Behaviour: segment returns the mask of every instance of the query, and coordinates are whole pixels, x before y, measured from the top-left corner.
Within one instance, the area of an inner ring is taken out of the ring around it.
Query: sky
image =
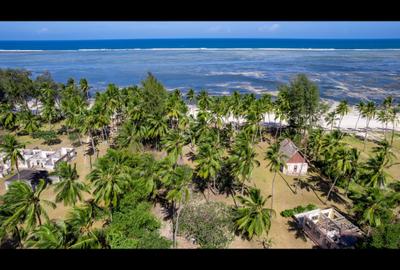
[[[273,22],[161,22],[52,22],[0,22],[0,40],[75,40],[98,39],[130,39],[153,38],[322,38],[340,38],[344,39],[353,38],[400,38],[400,22],[285,22],[279,21]]]

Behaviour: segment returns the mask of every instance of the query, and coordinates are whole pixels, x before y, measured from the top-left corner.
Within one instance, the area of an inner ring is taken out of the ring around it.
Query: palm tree
[[[43,249],[68,249],[74,240],[68,227],[63,221],[56,222],[52,221],[42,225],[35,229],[25,243],[27,247]]]
[[[213,181],[213,187],[216,187],[215,181],[216,177],[219,172],[221,168],[221,158],[222,154],[220,149],[215,147],[209,143],[203,143],[199,145],[198,153],[195,158],[197,175],[206,181],[208,186],[208,180],[211,178]]]
[[[252,145],[249,137],[244,133],[239,133],[237,137],[236,142],[232,149],[230,159],[231,164],[232,162],[233,172],[237,175],[241,175],[242,179],[242,185],[241,194],[243,195],[244,190],[245,182],[250,180],[251,175],[253,170],[255,166],[260,167],[260,162],[256,158],[257,154]]]
[[[366,140],[367,138],[370,121],[375,117],[376,111],[376,107],[374,102],[373,101],[369,101],[365,106],[363,114],[363,118],[364,117],[367,119],[365,135],[364,142],[364,146],[363,151],[365,151],[366,145]]]
[[[49,221],[49,218],[43,205],[49,206],[54,209],[56,207],[55,203],[50,201],[46,200],[40,198],[42,193],[46,186],[46,183],[42,178],[34,190],[27,183],[18,181],[11,184],[7,193],[3,197],[5,210],[6,209],[10,211],[14,214],[8,218],[4,223],[5,225],[10,224],[15,224],[19,222],[25,223],[28,231],[38,225],[42,225],[42,217],[44,217],[46,221]]]
[[[387,126],[390,120],[390,111],[384,110],[379,110],[377,113],[377,120],[381,122],[384,126],[384,138],[386,141]]]
[[[350,172],[352,168],[352,161],[350,158],[350,154],[353,154],[345,147],[340,147],[338,148],[337,148],[334,155],[332,155],[332,159],[327,160],[329,165],[330,163],[330,167],[329,169],[336,174],[336,175],[335,179],[328,192],[326,202],[325,200],[325,204],[329,199],[332,191],[335,186],[338,179],[343,176]]]
[[[339,104],[337,108],[336,107],[336,112],[339,116],[340,114],[340,119],[338,128],[340,129],[341,123],[345,115],[347,115],[350,111],[350,109],[347,101],[346,100],[342,100]]]
[[[148,121],[149,126],[148,133],[149,137],[153,138],[156,142],[156,149],[159,149],[159,142],[168,132],[168,122],[166,116],[159,115],[149,116]]]
[[[4,142],[0,143],[0,148],[4,154],[3,161],[4,163],[8,160],[10,161],[11,169],[16,168],[19,178],[19,160],[23,161],[24,159],[20,151],[20,149],[25,148],[25,145],[17,141],[16,137],[10,134],[8,134],[3,137],[3,141]]]
[[[89,191],[86,185],[80,181],[77,181],[78,177],[75,163],[73,168],[71,165],[64,161],[57,164],[55,174],[59,177],[61,181],[56,184],[54,190],[57,194],[55,200],[57,203],[63,201],[65,206],[71,205],[75,205],[78,201],[82,201],[82,192],[87,192]]]
[[[282,168],[287,166],[285,160],[286,156],[281,152],[279,151],[281,146],[277,143],[273,143],[268,149],[265,156],[265,159],[269,161],[269,164],[266,166],[269,167],[269,171],[274,173],[273,181],[272,182],[271,203],[271,209],[273,209],[274,190],[275,180],[277,174],[281,169]]]
[[[93,184],[94,189],[92,193],[94,195],[94,199],[95,203],[103,202],[105,207],[109,207],[111,211],[118,206],[120,198],[124,192],[125,188],[128,184],[129,176],[126,172],[126,166],[122,163],[119,164],[112,160],[109,159],[113,157],[110,155],[120,155],[115,151],[109,151],[106,156],[97,160],[94,170],[91,171],[87,177],[89,181]]]
[[[399,111],[400,106],[399,104],[399,107],[394,107],[390,110],[389,117],[390,121],[392,124],[391,141],[391,145],[393,145],[393,141],[394,137],[396,124],[398,123],[398,119],[397,115]]]
[[[186,99],[188,100],[190,104],[194,101],[196,97],[195,92],[193,89],[189,89],[189,90],[186,95]]]
[[[0,123],[3,127],[7,129],[12,130],[16,127],[17,123],[17,114],[14,110],[13,106],[9,104],[4,104],[4,103],[0,105]]]
[[[361,101],[356,105],[356,109],[358,112],[358,116],[355,127],[355,130],[357,130],[357,126],[360,118],[364,113],[363,113],[365,109],[365,103],[362,101]]]
[[[356,202],[353,209],[354,212],[361,216],[361,223],[367,224],[368,228],[367,236],[370,236],[371,227],[380,227],[386,221],[388,223],[393,216],[392,208],[393,210],[398,204],[400,200],[400,195],[396,192],[387,191],[383,191],[377,188],[369,188],[359,193],[355,193],[351,198]]]
[[[173,158],[174,162],[177,162],[179,156],[180,160],[182,160],[182,152],[183,148],[187,143],[186,144],[186,139],[182,132],[176,131],[175,130],[170,132],[165,136],[161,142],[162,142],[163,147],[168,154]]]
[[[202,89],[197,97],[197,102],[200,110],[208,110],[210,108],[212,100],[209,95],[207,91],[203,90]]]
[[[331,125],[331,130],[332,132],[333,128],[336,118],[336,111],[331,111],[333,112],[329,112],[326,116],[324,120],[326,121],[327,125]]]
[[[100,207],[92,200],[88,200],[82,207],[75,207],[68,213],[67,217],[66,222],[71,228],[75,233],[76,231],[74,238],[77,240],[69,247],[74,249],[77,248],[85,248],[83,249],[92,248],[108,248],[105,238],[104,231],[93,228],[94,222],[99,220],[104,217],[106,212]]]
[[[190,195],[190,191],[189,186],[191,182],[192,178],[192,169],[187,166],[177,166],[173,172],[167,179],[165,183],[168,190],[166,198],[171,204],[173,213],[173,241],[175,249],[176,247],[176,239],[178,231],[179,225],[179,217],[185,203],[189,202]]]
[[[82,92],[86,98],[87,100],[89,97],[89,92],[90,86],[89,88],[88,82],[85,78],[81,78],[79,84],[80,84],[80,88]]]
[[[49,129],[52,130],[52,124],[59,116],[59,112],[55,105],[54,101],[46,101],[44,104],[42,111],[42,115],[43,119],[47,121],[49,126]]]
[[[118,134],[115,140],[115,142],[118,148],[129,148],[135,151],[141,150],[143,146],[142,145],[140,139],[139,133],[136,126],[130,121],[129,120],[124,124],[122,126],[120,130],[119,128]]]
[[[236,229],[241,231],[247,234],[250,239],[255,235],[261,237],[264,233],[268,233],[271,226],[271,221],[272,215],[275,215],[275,211],[271,208],[265,208],[266,201],[261,194],[259,189],[252,188],[249,192],[248,197],[238,196],[239,201],[243,206],[235,209],[235,214],[234,221]]]
[[[23,125],[23,130],[31,134],[36,131],[40,129],[41,123],[40,125],[40,121],[32,112],[28,110],[24,110],[18,114],[18,122]]]
[[[367,161],[365,165],[365,170],[366,168],[367,173],[365,176],[365,181],[368,186],[383,188],[386,186],[387,181],[390,177],[390,176],[386,171],[387,168],[390,167],[390,162],[386,156],[382,153],[379,153],[373,157],[370,157]]]
[[[308,139],[308,149],[309,149],[313,159],[318,162],[321,155],[322,149],[322,144],[324,133],[323,129],[319,128],[317,129],[313,129]]]

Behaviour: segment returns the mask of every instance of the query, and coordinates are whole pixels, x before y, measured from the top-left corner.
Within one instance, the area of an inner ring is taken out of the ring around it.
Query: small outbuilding
[[[280,147],[279,151],[283,158],[287,166],[288,167],[281,167],[281,170],[284,174],[289,175],[304,175],[307,173],[308,169],[308,164],[303,156],[300,152],[295,144],[289,139],[285,139],[280,143]]]

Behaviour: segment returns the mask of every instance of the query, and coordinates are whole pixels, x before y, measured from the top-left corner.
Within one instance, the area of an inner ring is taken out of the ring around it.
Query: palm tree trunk
[[[358,123],[361,116],[361,115],[360,113],[356,122],[355,129],[356,131],[357,129]]]
[[[370,120],[368,118],[367,122],[364,141],[363,153],[365,150],[366,146],[366,142],[368,133],[369,125]]]
[[[41,218],[39,213],[37,213],[38,223],[39,221],[39,226],[43,225],[42,224]]]
[[[273,205],[274,193],[274,184],[277,172],[278,171],[275,171],[272,183],[271,196],[271,209],[273,209]]]
[[[331,193],[333,189],[334,188],[337,181],[339,177],[339,174],[335,179],[335,180],[330,189],[327,195],[327,200],[326,198],[325,205],[329,199]]]
[[[385,122],[384,136],[385,141],[386,140],[387,128],[388,124],[389,123]]]
[[[395,129],[395,124],[396,123],[392,122],[392,127],[391,142],[391,147],[393,144],[394,135],[395,131],[394,133]]]
[[[182,207],[178,207],[180,208],[177,210],[175,225],[174,238],[173,236],[174,240],[174,247],[177,248],[177,237],[179,226],[179,220],[180,214],[183,208]]]
[[[341,123],[343,119],[344,116],[342,116],[339,122],[338,129],[340,130]]]

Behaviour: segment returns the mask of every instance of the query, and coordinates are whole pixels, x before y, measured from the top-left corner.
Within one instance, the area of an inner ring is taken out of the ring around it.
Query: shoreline
[[[350,106],[350,113],[344,116],[340,126],[340,130],[346,132],[350,133],[354,133],[359,136],[364,136],[366,125],[366,119],[361,117],[360,118],[357,125],[357,129],[355,129],[356,122],[359,116],[356,110],[355,106]],[[369,131],[376,132],[384,132],[384,124],[380,122],[376,119],[371,119],[369,126]],[[279,125],[279,120],[274,120],[275,116],[273,112],[269,114],[265,114],[262,123],[264,125]],[[187,104],[189,109],[188,114],[191,115],[196,116],[198,110],[197,105],[191,105]],[[319,125],[326,130],[330,130],[330,125],[328,125],[324,119],[320,119],[318,122]],[[235,122],[236,120],[231,116],[223,119],[224,122]],[[336,108],[336,106],[339,102],[334,101],[330,106],[329,112]],[[337,128],[340,120],[340,116],[337,116],[333,129]],[[391,132],[393,127],[391,123],[388,123],[386,131]],[[400,126],[396,125],[394,131],[400,131]],[[239,124],[245,120],[243,118],[239,118]],[[287,126],[287,122],[283,121],[282,124]]]

